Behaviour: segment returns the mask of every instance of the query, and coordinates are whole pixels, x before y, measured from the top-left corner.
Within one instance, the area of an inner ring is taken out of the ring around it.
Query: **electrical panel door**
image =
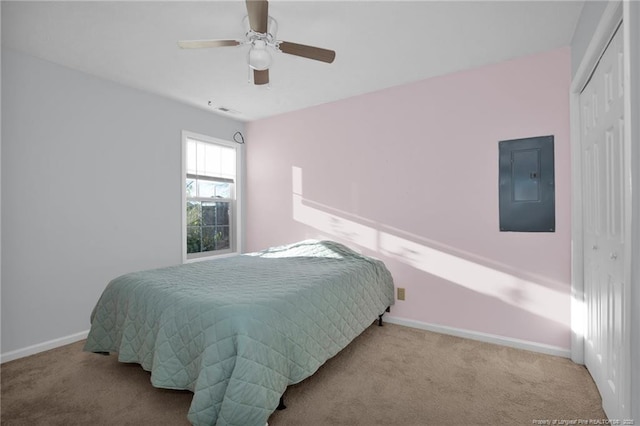
[[[499,141],[499,199],[500,231],[532,232],[555,232],[555,195],[554,172],[554,136],[544,136],[520,139]]]

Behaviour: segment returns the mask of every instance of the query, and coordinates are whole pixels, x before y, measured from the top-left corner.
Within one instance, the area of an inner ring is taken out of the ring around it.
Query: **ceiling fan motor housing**
[[[269,48],[278,50],[278,43],[275,37],[277,29],[277,21],[273,18],[269,16],[268,19],[267,32],[261,33],[254,30],[249,27],[246,33],[246,39],[245,43],[252,45],[248,53],[248,63],[250,68],[259,71],[267,70],[272,65],[272,56],[269,50]],[[244,19],[245,25],[248,27],[249,20],[247,15]]]

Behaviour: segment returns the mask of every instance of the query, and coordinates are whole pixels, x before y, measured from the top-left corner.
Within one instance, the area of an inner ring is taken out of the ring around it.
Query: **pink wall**
[[[253,250],[309,238],[331,238],[384,261],[392,273],[397,287],[406,287],[406,301],[397,301],[390,314],[395,317],[570,349],[570,155],[569,120],[570,50],[562,49],[405,85],[247,124],[247,249]],[[498,141],[541,135],[555,135],[556,233],[500,233],[498,225]]]

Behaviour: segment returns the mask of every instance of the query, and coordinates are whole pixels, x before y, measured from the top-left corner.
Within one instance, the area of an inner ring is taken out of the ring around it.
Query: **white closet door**
[[[625,379],[621,377],[623,345],[628,344],[623,341],[624,295],[624,267],[625,223],[624,158],[623,131],[624,127],[623,48],[622,26],[620,27],[609,44],[586,87],[580,95],[582,160],[583,179],[584,271],[587,323],[585,341],[585,363],[595,381],[603,400],[603,407],[610,419],[621,419],[625,410],[624,404],[623,385]]]

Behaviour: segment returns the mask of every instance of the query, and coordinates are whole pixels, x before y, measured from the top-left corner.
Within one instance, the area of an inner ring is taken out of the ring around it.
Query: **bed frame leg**
[[[378,316],[378,326],[383,326],[383,323],[382,318],[384,314],[384,312]],[[388,306],[385,311],[386,312],[390,312],[390,306]]]
[[[279,404],[277,408],[277,410],[283,410],[287,408],[285,404],[284,403],[284,399],[282,395],[280,398]]]

